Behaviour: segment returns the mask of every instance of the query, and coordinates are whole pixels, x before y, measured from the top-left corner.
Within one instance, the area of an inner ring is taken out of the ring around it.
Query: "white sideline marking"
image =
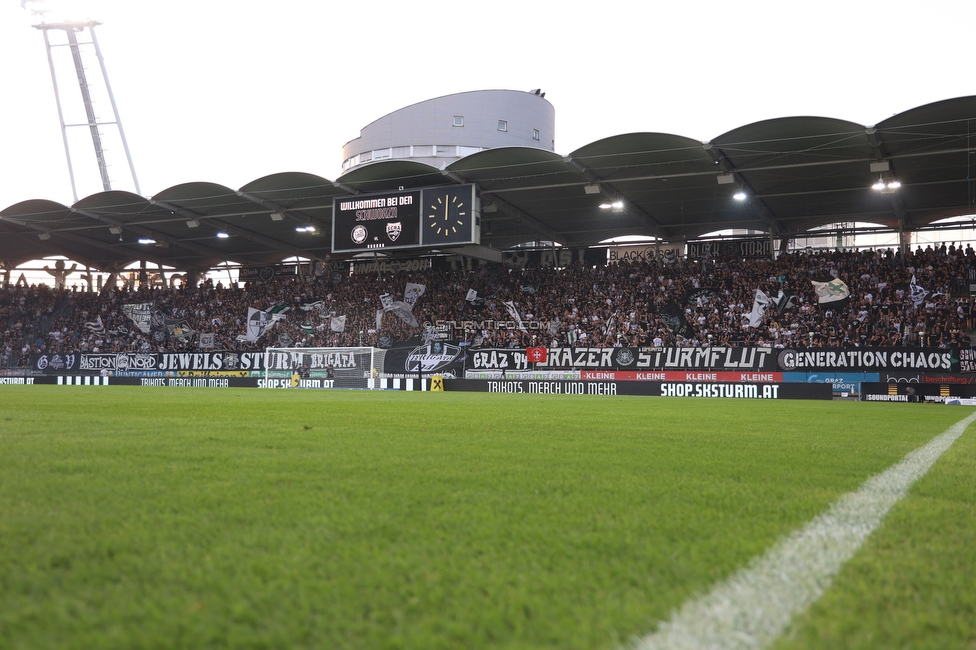
[[[880,524],[890,509],[905,496],[908,490],[963,433],[976,417],[973,413],[883,472],[868,479],[858,491],[846,494],[801,529],[781,539],[768,551],[702,597],[688,601],[653,633],[636,642],[633,647],[639,650],[673,649],[756,649],[768,646],[784,632],[795,614],[802,612],[822,595],[845,562],[850,559],[867,538]]]

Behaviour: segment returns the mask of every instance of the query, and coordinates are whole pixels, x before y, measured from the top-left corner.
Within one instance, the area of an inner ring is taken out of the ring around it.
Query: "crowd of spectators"
[[[387,347],[428,334],[425,324],[439,324],[449,338],[482,347],[577,346],[694,346],[719,345],[799,347],[848,346],[930,346],[970,345],[967,333],[976,323],[969,285],[976,282],[976,254],[972,246],[917,249],[903,259],[893,250],[786,253],[776,260],[715,258],[672,262],[628,262],[596,267],[576,264],[560,269],[485,265],[472,270],[442,268],[410,272],[352,274],[339,262],[324,277],[285,276],[232,288],[206,281],[197,286],[172,289],[150,286],[90,292],[34,286],[7,287],[0,292],[0,368],[36,352],[148,352],[198,350],[202,343],[222,350],[257,351],[269,346],[317,347],[363,345]],[[412,327],[394,311],[379,312],[381,293],[400,301],[407,283],[423,284],[426,289],[412,310],[420,326]],[[275,306],[288,308],[257,341],[246,340],[248,308],[267,310]],[[839,278],[850,287],[850,299],[841,305],[819,304],[812,280]],[[154,331],[144,332],[123,312],[123,305],[152,303],[161,316]],[[796,295],[786,308],[770,304],[759,326],[748,326],[757,289],[772,297]],[[909,291],[912,278],[929,293],[917,306]],[[514,303],[526,330],[518,329],[507,303]],[[161,326],[163,322],[182,324],[177,335]],[[337,316],[346,317],[339,330]]]

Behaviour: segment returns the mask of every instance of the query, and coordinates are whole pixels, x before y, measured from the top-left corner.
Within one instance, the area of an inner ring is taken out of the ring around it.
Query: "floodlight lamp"
[[[887,189],[897,189],[901,187],[901,183],[896,180],[892,180],[894,181],[890,181],[887,185]]]
[[[270,216],[273,221],[281,221],[285,218],[283,212],[279,211],[274,211],[270,213]]]
[[[601,209],[609,209],[613,206],[609,203],[602,203],[604,204],[600,204],[599,207]]]
[[[879,176],[879,181],[872,185],[872,188],[879,191],[885,189],[886,185],[883,178]]]
[[[588,184],[584,185],[584,191],[586,195],[599,194],[600,192],[600,185],[596,183]]]
[[[738,201],[742,201],[746,199],[747,195],[743,192],[741,191],[737,191],[733,196],[734,199]]]
[[[155,244],[157,240],[150,238],[139,238],[138,241],[139,244]]]
[[[186,220],[186,225],[190,228],[195,228],[199,226],[201,222],[197,219],[192,219],[187,221]]]
[[[229,238],[229,234],[225,232],[217,232],[215,237],[223,239]]]
[[[121,226],[113,226],[109,228],[111,234],[120,234],[124,231],[123,230]]]
[[[718,184],[730,184],[734,183],[735,178],[733,173],[725,173],[717,175],[717,180]]]

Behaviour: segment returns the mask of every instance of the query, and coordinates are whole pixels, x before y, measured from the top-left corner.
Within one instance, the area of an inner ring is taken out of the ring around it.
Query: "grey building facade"
[[[426,163],[441,168],[460,158],[485,149],[512,146],[529,146],[554,151],[554,108],[540,91],[483,90],[453,94],[424,101],[400,109],[378,119],[362,129],[359,137],[342,146],[343,172],[363,164],[387,159],[407,159]]]

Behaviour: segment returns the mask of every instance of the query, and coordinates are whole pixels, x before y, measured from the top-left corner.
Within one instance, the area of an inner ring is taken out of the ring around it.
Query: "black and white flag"
[[[761,289],[756,289],[754,303],[751,313],[747,314],[748,320],[748,326],[754,328],[759,327],[768,308],[772,301]]]
[[[913,275],[910,282],[910,298],[915,309],[922,305],[931,292],[917,284],[916,276]]]
[[[787,288],[788,289],[781,289],[777,297],[771,299],[776,306],[776,311],[777,315],[781,315],[785,312],[791,309],[794,309],[796,305],[797,296],[791,289]]]
[[[105,330],[100,315],[99,315],[95,321],[85,323],[84,327],[96,333],[103,333]]]
[[[528,331],[523,323],[518,311],[516,304],[512,301],[503,302],[508,312],[515,322],[519,330],[524,332]]]

